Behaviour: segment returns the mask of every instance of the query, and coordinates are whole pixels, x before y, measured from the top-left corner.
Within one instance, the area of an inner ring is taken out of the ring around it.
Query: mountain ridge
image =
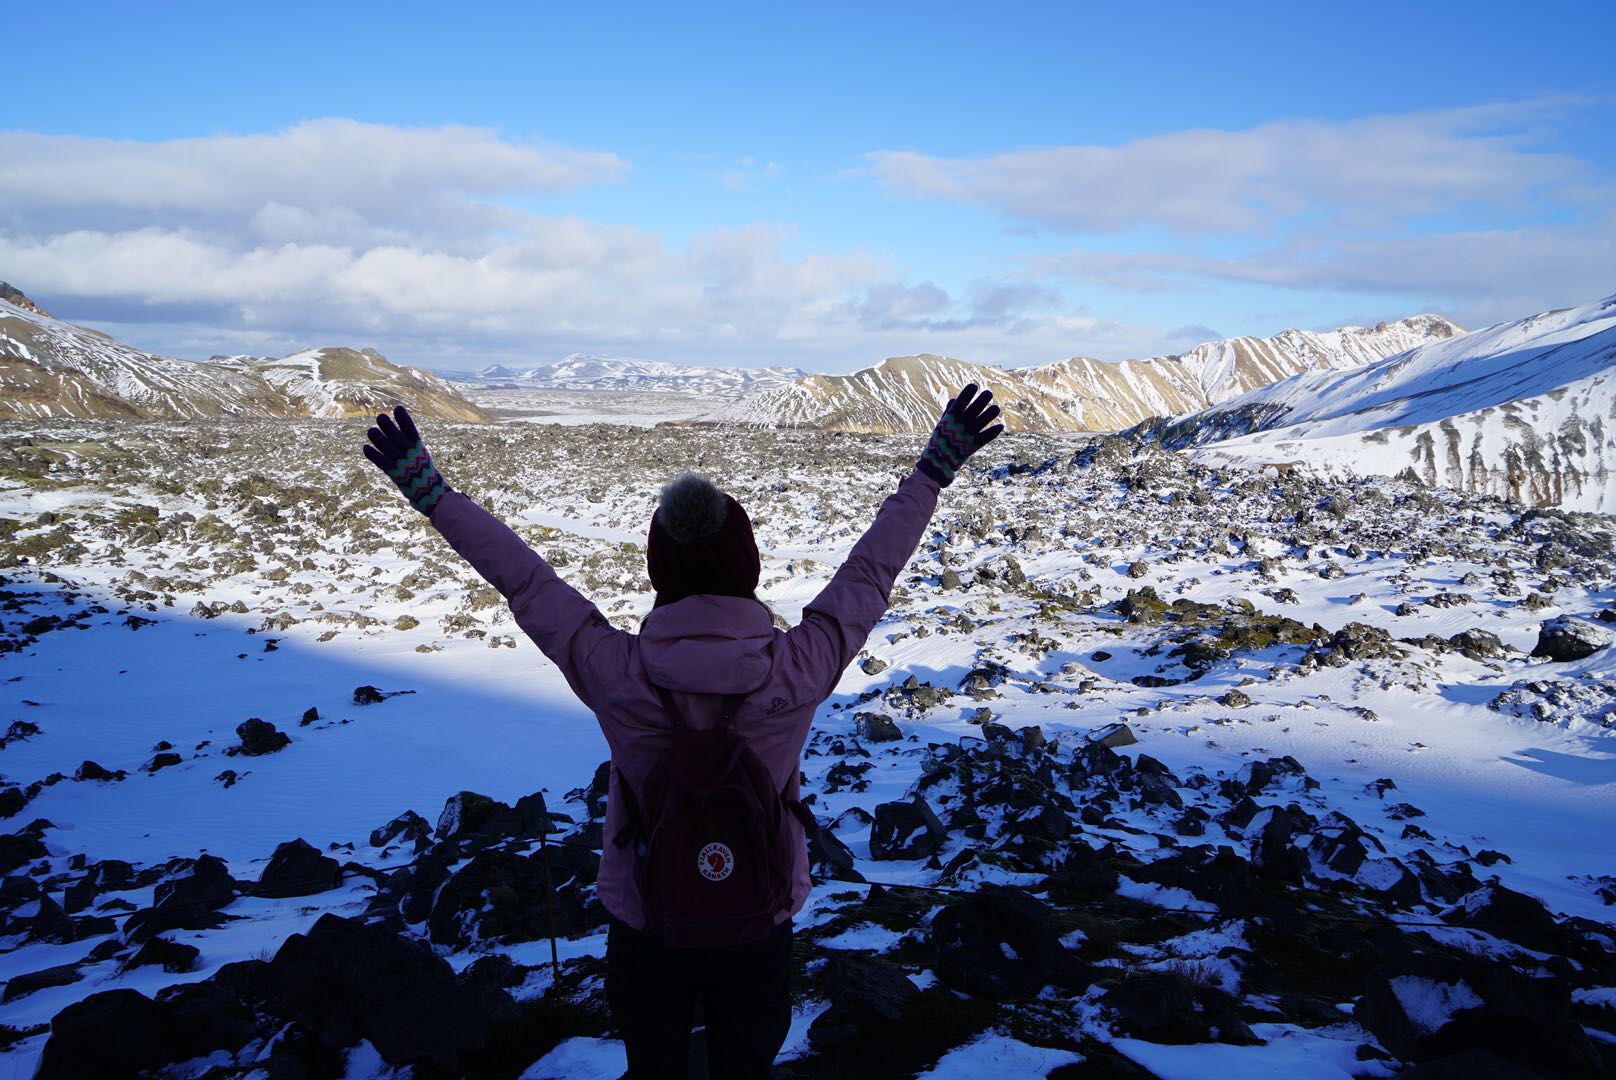
[[[285,358],[217,357],[202,363],[146,352],[92,329],[55,319],[33,305],[0,298],[0,419],[39,419],[57,417],[128,419],[202,419],[237,416],[289,419],[369,416],[401,400],[427,418],[481,422],[493,417],[464,398],[447,381],[425,371],[393,364],[374,351],[339,348],[312,349]]]
[[[1146,422],[1128,433],[1176,450],[1193,450],[1206,460],[1246,464],[1287,464],[1357,475],[1412,473],[1428,484],[1511,497],[1533,505],[1616,513],[1616,494],[1610,482],[1616,467],[1616,303],[1615,295],[1590,304],[1538,314],[1418,348],[1351,371],[1306,373],[1186,416]]]
[[[1152,417],[1190,413],[1289,376],[1316,369],[1345,370],[1464,332],[1441,316],[1423,314],[1369,328],[1345,327],[1323,332],[1289,329],[1268,338],[1246,336],[1204,343],[1184,353],[1116,362],[1079,357],[1025,368],[1005,368],[930,354],[891,358],[847,375],[812,375],[717,410],[706,422],[766,427],[793,427],[873,433],[923,433],[935,423],[936,410],[966,381],[993,388],[1010,431],[1118,431]]]

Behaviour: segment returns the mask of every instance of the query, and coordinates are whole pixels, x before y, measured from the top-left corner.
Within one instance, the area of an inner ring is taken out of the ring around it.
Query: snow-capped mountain
[[[1204,458],[1244,463],[1289,463],[1359,475],[1413,473],[1427,483],[1518,498],[1529,504],[1616,513],[1616,490],[1611,483],[1616,451],[1616,295],[1586,306],[1545,313],[1428,345],[1346,373],[1322,372],[1298,376],[1189,416],[1145,426],[1139,431],[1171,448],[1202,446]]]
[[[451,383],[427,371],[393,364],[372,349],[327,348],[307,350],[282,358],[243,359],[238,369],[261,378],[292,403],[297,415],[318,418],[335,418],[371,415],[395,402],[405,402],[420,415],[443,419],[478,421],[489,418],[486,413],[460,395]]]
[[[935,423],[936,411],[963,382],[974,381],[992,388],[1006,415],[1008,429],[1028,431],[1110,431],[1129,427],[1147,418],[1198,410],[1305,371],[1350,369],[1463,331],[1456,325],[1436,315],[1421,315],[1370,328],[1348,327],[1322,333],[1291,329],[1269,338],[1241,337],[1206,343],[1185,353],[1114,363],[1080,357],[1031,368],[1007,369],[931,355],[894,358],[846,376],[811,376],[727,407],[712,417],[716,422],[769,427],[797,427],[881,433],[926,431]]]
[[[712,368],[575,352],[557,362],[532,368],[515,369],[502,365],[491,365],[472,374],[443,372],[458,381],[511,383],[522,388],[584,391],[595,390],[621,390],[690,393],[728,398],[784,386],[806,374],[802,369],[781,367],[749,368]]]
[[[282,359],[243,356],[216,357],[205,364],[148,353],[99,332],[52,318],[13,289],[11,299],[0,299],[0,419],[67,417],[126,419],[199,419],[235,416],[284,418],[365,416],[402,400],[429,417],[475,421],[489,418],[440,377],[390,363],[374,351],[333,348],[307,351]]]

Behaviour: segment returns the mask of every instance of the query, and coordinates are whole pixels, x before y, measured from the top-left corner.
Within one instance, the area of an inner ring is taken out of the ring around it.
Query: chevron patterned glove
[[[1003,430],[1003,424],[985,427],[1000,414],[999,406],[991,405],[992,391],[983,391],[978,395],[976,384],[969,384],[949,403],[916,467],[945,487],[951,483],[958,469],[967,458],[997,437]]]
[[[369,444],[362,447],[365,456],[386,473],[399,487],[415,509],[430,517],[440,498],[450,490],[435,466],[407,410],[401,405],[394,408],[394,419],[382,413],[376,417],[377,425],[368,430]]]

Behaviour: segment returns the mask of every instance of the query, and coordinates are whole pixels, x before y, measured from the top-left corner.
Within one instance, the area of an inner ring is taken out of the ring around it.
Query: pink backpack
[[[771,934],[779,914],[789,909],[793,855],[785,814],[796,814],[808,828],[813,820],[801,803],[776,789],[766,768],[732,724],[745,695],[725,697],[717,724],[708,729],[689,728],[666,688],[656,688],[675,729],[673,740],[650,771],[638,800],[620,771],[617,777],[631,820],[613,839],[620,847],[632,841],[639,889],[647,912],[647,933],[662,937],[669,947],[688,948],[738,944],[760,940]]]

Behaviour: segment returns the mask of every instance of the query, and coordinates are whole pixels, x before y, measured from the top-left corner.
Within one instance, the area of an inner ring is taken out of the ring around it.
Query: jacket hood
[[[647,618],[638,637],[645,670],[654,684],[685,693],[726,694],[747,693],[763,685],[772,670],[775,631],[768,610],[753,599],[714,595],[695,595],[654,610]]]

